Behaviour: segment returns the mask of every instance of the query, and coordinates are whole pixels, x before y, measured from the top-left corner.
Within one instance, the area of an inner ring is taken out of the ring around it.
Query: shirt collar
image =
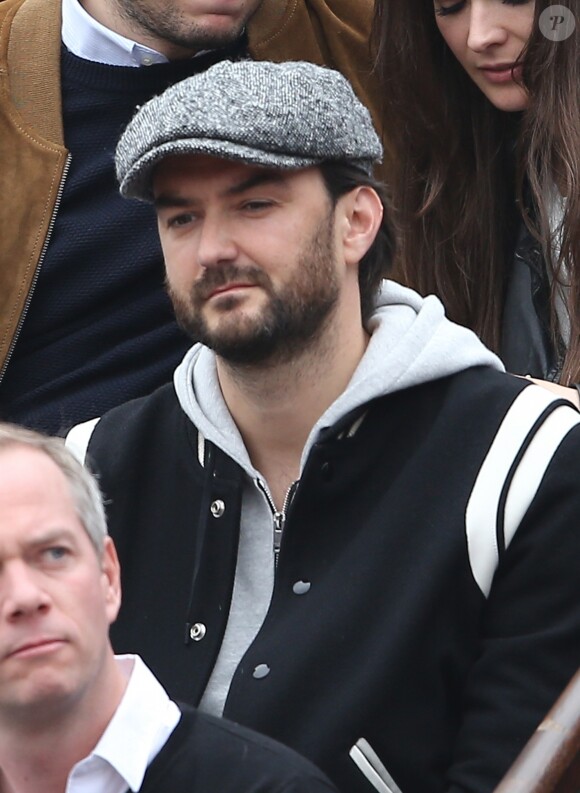
[[[181,714],[176,704],[170,700],[164,689],[141,659],[137,656],[116,656],[117,662],[129,679],[124,695],[116,711],[92,753],[74,767],[69,778],[86,774],[87,770],[102,767],[103,773],[110,775],[111,768],[132,791],[139,791],[148,766],[164,745],[180,720]],[[98,763],[97,757],[106,764]]]
[[[136,67],[169,62],[166,56],[150,48],[135,42],[107,28],[87,13],[78,0],[62,0],[62,39],[67,49],[77,56],[92,61],[114,66],[129,66]]]

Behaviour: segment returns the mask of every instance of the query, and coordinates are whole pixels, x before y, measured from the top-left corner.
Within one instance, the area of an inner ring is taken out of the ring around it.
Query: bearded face
[[[334,264],[332,238],[334,220],[329,216],[317,227],[312,235],[294,255],[287,268],[288,278],[276,287],[266,272],[257,265],[239,266],[229,263],[206,270],[202,278],[193,284],[189,297],[179,294],[168,284],[169,291],[178,321],[191,338],[211,348],[219,356],[230,363],[247,364],[275,363],[289,360],[318,338],[338,299],[339,289]],[[245,312],[243,304],[248,290],[262,290],[263,296],[259,310]],[[209,301],[213,304],[210,312],[207,306]]]

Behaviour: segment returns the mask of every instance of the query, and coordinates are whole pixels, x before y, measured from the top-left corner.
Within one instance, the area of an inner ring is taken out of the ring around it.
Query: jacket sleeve
[[[481,642],[480,655],[471,672],[465,692],[463,707],[464,716],[449,774],[449,793],[491,791],[508,768],[575,672],[580,662],[580,489],[578,485],[580,470],[580,426],[576,425],[568,433],[555,452],[507,550],[503,551],[499,540],[500,560],[492,582],[480,630]]]

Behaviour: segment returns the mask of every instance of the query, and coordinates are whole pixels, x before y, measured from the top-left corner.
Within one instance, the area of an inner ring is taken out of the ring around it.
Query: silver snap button
[[[270,674],[270,667],[266,664],[261,664],[256,666],[253,672],[253,677],[256,679],[262,679],[266,677]]]
[[[213,501],[210,508],[211,513],[214,518],[218,518],[222,517],[225,511],[225,504],[223,500],[219,499]]]
[[[189,634],[190,634],[190,638],[194,641],[201,641],[205,636],[207,631],[206,626],[202,623],[196,623],[191,626]]]
[[[304,595],[310,590],[311,586],[311,582],[301,581],[296,581],[293,586],[293,590],[294,594],[299,595]]]

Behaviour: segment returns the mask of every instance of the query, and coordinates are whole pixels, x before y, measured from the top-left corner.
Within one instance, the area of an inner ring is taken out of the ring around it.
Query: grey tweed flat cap
[[[382,160],[382,147],[368,111],[358,99],[348,81],[336,71],[304,62],[277,63],[245,60],[236,62],[222,61],[203,72],[175,84],[140,108],[121,137],[116,152],[116,168],[122,196],[152,201],[151,183],[153,169],[164,158],[173,155],[198,153],[262,166],[286,169],[304,168],[326,161],[347,161],[370,173],[373,163]]]

